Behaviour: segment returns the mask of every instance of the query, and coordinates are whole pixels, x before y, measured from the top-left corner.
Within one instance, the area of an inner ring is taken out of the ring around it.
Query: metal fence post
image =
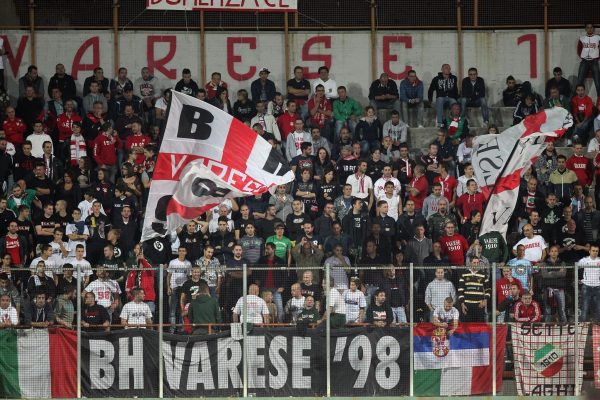
[[[77,304],[77,341],[76,345],[77,359],[76,365],[77,369],[77,398],[82,398],[81,387],[81,347],[82,349],[81,343],[82,333],[81,328],[82,304],[81,300],[82,286],[81,277],[82,279],[81,270],[81,265],[77,263]]]
[[[29,7],[29,21],[30,41],[30,45],[31,65],[36,65],[36,40],[35,17],[35,0],[29,0],[28,9]]]
[[[243,398],[248,397],[248,373],[247,358],[248,354],[247,343],[247,297],[248,293],[247,270],[247,265],[243,263],[243,317],[241,321],[242,325],[243,337],[243,355],[242,359],[243,367]]]
[[[496,397],[497,387],[497,323],[496,312],[497,308],[496,305],[497,301],[496,282],[496,276],[497,278],[496,269],[497,267],[495,261],[492,265],[492,299],[492,339],[493,343],[492,368],[492,395]]]
[[[414,329],[414,278],[413,263],[410,263],[409,276],[409,313],[410,317],[409,322],[410,329],[409,342],[409,359],[410,381],[410,389],[409,393],[411,397],[414,396],[414,335],[413,337]]]
[[[327,397],[331,397],[331,363],[330,358],[331,347],[330,336],[331,330],[330,325],[331,313],[326,320],[326,372],[327,370],[326,382],[327,386],[326,391]],[[326,263],[325,268],[325,280],[327,293],[326,300],[326,304],[325,313],[329,310],[330,306],[330,293],[332,289],[330,286],[330,267]]]
[[[164,317],[164,269],[159,265],[159,297],[158,295],[159,303],[159,318],[158,337],[159,341],[158,348],[159,353],[158,360],[159,360],[158,367],[158,390],[159,398],[163,398],[164,393],[163,388],[163,366],[163,337],[164,329],[163,327]]]
[[[579,265],[575,264],[574,269],[574,309],[575,331],[574,337],[575,365],[575,391],[574,395],[578,397],[580,390],[578,377],[580,372],[579,369],[579,353],[578,349],[579,333],[579,303],[578,270],[578,266]]]

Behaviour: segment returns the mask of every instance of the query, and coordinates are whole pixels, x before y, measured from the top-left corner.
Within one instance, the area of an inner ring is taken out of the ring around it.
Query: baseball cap
[[[270,74],[270,70],[266,67],[262,67],[259,72],[259,73],[263,72],[267,72],[265,73]]]

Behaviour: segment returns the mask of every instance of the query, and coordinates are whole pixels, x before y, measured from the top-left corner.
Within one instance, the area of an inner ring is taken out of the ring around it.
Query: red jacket
[[[138,261],[138,268],[143,268],[143,270],[138,270],[130,271],[127,277],[125,288],[129,300],[133,300],[131,293],[132,289],[136,287],[141,287],[145,293],[144,301],[156,301],[156,296],[154,288],[154,272],[151,265],[144,258]]]
[[[151,140],[149,136],[141,134],[142,135],[131,135],[127,137],[125,145],[125,150],[129,152],[132,147],[139,147],[143,148],[147,145],[151,143]],[[145,157],[143,153],[138,153],[136,159],[136,163],[141,164],[145,161]]]
[[[594,172],[594,168],[592,160],[584,156],[578,156],[574,154],[567,160],[566,164],[568,169],[572,170],[577,175],[579,183],[585,186],[591,185],[593,178]]]
[[[56,125],[58,132],[58,140],[61,142],[66,141],[70,141],[70,138],[73,133],[72,126],[73,122],[82,122],[82,118],[78,114],[74,112],[69,116],[65,113],[59,115],[56,121]]]
[[[593,108],[594,108],[592,100],[588,95],[582,98],[576,95],[572,98],[571,103],[571,110],[574,116],[576,117],[583,114],[585,119],[592,118],[593,116]],[[582,119],[577,122],[581,122],[584,120]]]
[[[470,219],[472,210],[476,210],[483,213],[484,203],[484,197],[482,193],[477,192],[472,195],[467,192],[464,193],[457,199],[456,204],[457,209],[459,209],[466,220]]]
[[[24,134],[28,128],[21,118],[16,117],[12,120],[5,120],[2,127],[5,133],[6,139],[10,142],[16,147],[21,146],[25,139]]]
[[[428,194],[429,185],[426,177],[427,176],[423,175],[418,177],[414,176],[410,183],[410,186],[418,190],[418,194],[416,196],[412,194],[412,190],[408,192],[408,199],[414,201],[416,211],[420,211],[423,207],[423,203]]]
[[[441,245],[442,253],[444,255],[446,255],[451,266],[465,266],[465,255],[469,248],[469,245],[466,239],[459,233],[455,233],[452,237],[445,235],[440,237],[439,241]]]
[[[531,305],[527,306],[520,300],[515,306],[514,312],[515,316],[515,320],[519,322],[540,322],[542,316],[539,304],[536,301],[532,300]]]
[[[318,110],[315,114],[310,116],[311,125],[316,127],[323,128],[325,125],[326,121],[331,120],[332,116],[328,116]],[[324,96],[320,100],[319,106],[319,110],[323,110],[332,112],[333,110],[331,101]],[[314,95],[308,102],[307,106],[309,113],[315,106],[315,102],[316,98]]]
[[[295,122],[298,116],[297,114],[290,115],[289,112],[286,112],[277,119],[277,123],[279,130],[281,134],[282,142],[285,142],[289,134],[295,131]]]
[[[93,156],[98,165],[107,165],[111,166],[117,164],[117,155],[116,157],[117,150],[121,148],[121,143],[120,138],[116,135],[112,136],[108,136],[103,132],[97,136],[94,140],[92,144]]]

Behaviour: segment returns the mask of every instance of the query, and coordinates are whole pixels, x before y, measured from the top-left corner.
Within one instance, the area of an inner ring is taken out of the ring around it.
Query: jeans
[[[283,307],[282,294],[276,290],[278,289],[276,288],[265,288],[265,290],[268,290],[272,292],[273,296],[273,302],[275,305],[277,309],[277,321],[273,321],[276,322],[282,322],[283,320],[283,313],[284,315]]]
[[[369,141],[364,140],[360,142],[361,148],[361,156],[364,157],[368,157],[369,154],[371,149],[380,147],[380,142],[377,140],[369,142]]]
[[[417,125],[423,125],[424,115],[424,105],[422,100],[416,103],[401,102],[401,106],[400,108],[401,113],[402,121],[408,124],[408,108],[417,108]]]
[[[182,321],[180,305],[181,287],[176,287],[178,288],[173,289],[172,293],[169,297],[169,320],[170,324],[182,324]],[[173,326],[172,330],[176,329]]]
[[[300,106],[299,109],[299,113],[301,116],[303,120],[305,120],[309,117],[309,113],[306,101],[305,103]]]
[[[406,315],[405,308],[401,306],[402,307],[392,307],[393,314],[394,320],[393,322],[398,323],[404,323],[408,322],[407,319]]]
[[[365,284],[366,290],[365,298],[367,305],[367,306],[371,304],[372,298],[374,294],[379,288],[379,287],[380,286],[376,285]]]
[[[584,84],[584,83],[591,69],[594,83],[596,90],[596,95],[600,94],[600,69],[597,60],[581,60],[579,67],[578,76],[578,84]]]
[[[349,119],[344,121],[342,120],[336,120],[335,123],[335,132],[334,143],[338,143],[339,142],[340,132],[343,127],[347,127],[350,131],[351,133],[351,137],[353,136],[356,126],[358,122],[358,119],[354,121]],[[314,152],[318,149],[313,149],[313,153]]]
[[[575,128],[573,132],[572,139],[574,141],[583,143],[584,145],[586,144],[588,140],[590,127],[592,126],[593,122],[594,121],[590,118],[581,123],[581,125]]]
[[[382,101],[374,100],[370,100],[370,105],[377,111],[381,109],[397,110],[398,112],[400,109],[400,101],[398,99],[391,101],[392,100]]]
[[[456,99],[449,97],[437,97],[436,100],[436,120],[438,125],[441,126],[443,122],[444,112],[444,108],[447,107],[445,106],[450,107],[457,102]]]
[[[588,322],[588,312],[590,307],[590,303],[593,303],[594,310],[597,321],[600,321],[600,286],[593,287],[583,284],[581,289],[582,299],[582,305],[580,321],[584,322]]]
[[[559,321],[562,323],[566,323],[567,321],[565,310],[565,293],[564,289],[546,288],[543,290],[544,310],[544,314],[545,322],[552,322],[552,307],[550,294],[551,292],[553,297],[557,300],[558,305],[557,309],[559,317]]]
[[[465,118],[467,111],[467,107],[480,107],[482,112],[483,122],[487,124],[489,121],[489,108],[488,110],[486,99],[482,97],[483,98],[478,98],[474,100],[466,98],[460,98],[461,108],[461,116]]]

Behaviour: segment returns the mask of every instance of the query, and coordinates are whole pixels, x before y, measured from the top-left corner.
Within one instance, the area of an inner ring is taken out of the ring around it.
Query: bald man
[[[233,312],[233,322],[247,322],[256,324],[267,323],[269,322],[269,311],[267,305],[263,299],[258,296],[260,290],[257,284],[251,284],[248,289],[248,294],[246,297],[247,309],[248,313],[247,320],[243,314],[244,307],[244,296],[240,297],[235,306]]]
[[[523,245],[525,250],[524,258],[535,264],[546,259],[546,251],[547,245],[543,237],[539,235],[534,235],[533,225],[527,223],[523,228],[524,237],[513,246],[513,254],[517,256],[517,249],[519,245]]]

